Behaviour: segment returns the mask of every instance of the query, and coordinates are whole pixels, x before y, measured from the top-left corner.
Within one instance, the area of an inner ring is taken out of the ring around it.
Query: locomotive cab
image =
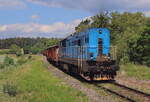
[[[98,79],[103,80],[114,79],[115,74],[116,76],[116,70],[117,72],[118,68],[116,64],[115,60],[112,59],[110,53],[110,33],[108,29],[106,28],[94,28],[96,29],[91,29],[89,32],[89,46],[88,44],[89,50],[89,58],[87,62],[89,67],[89,69],[88,67],[90,74],[89,72],[89,76],[92,78],[90,79],[100,80]]]
[[[89,41],[88,45],[89,49],[89,54],[90,56],[88,57],[92,57],[91,59],[96,61],[97,60],[100,58],[100,59],[103,58],[108,58],[106,59],[110,58],[110,33],[108,29],[106,28],[96,28],[98,29],[94,28],[96,29],[91,29],[89,32]]]

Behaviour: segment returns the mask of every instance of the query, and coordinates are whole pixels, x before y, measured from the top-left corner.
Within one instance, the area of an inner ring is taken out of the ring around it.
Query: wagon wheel
[[[92,82],[94,79],[94,74],[92,73],[90,73],[89,77]]]

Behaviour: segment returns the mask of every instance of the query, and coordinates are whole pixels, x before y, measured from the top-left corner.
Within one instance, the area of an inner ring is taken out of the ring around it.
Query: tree
[[[146,17],[141,13],[140,12],[134,13],[125,12],[123,13],[122,13],[115,12],[111,13],[111,27],[110,27],[112,38],[111,37],[112,43],[117,43],[117,42],[120,38],[127,37],[131,39],[133,38],[134,41],[135,37],[137,38],[139,34],[143,31],[143,27],[144,27],[146,21]]]
[[[20,49],[20,47],[15,44],[13,44],[10,46],[10,50],[12,54],[16,54]]]
[[[77,27],[75,27],[76,32],[81,32],[89,28],[103,28],[107,27],[108,28],[110,23],[110,19],[109,14],[108,12],[102,12],[98,14],[97,15],[90,18],[82,21]]]
[[[132,43],[130,43],[130,48],[129,53],[131,62],[132,61],[137,62],[141,64],[144,64],[150,66],[150,24],[147,24],[144,30],[138,39],[138,40]]]
[[[100,13],[95,16],[91,17],[92,21],[91,25],[92,29],[93,27],[96,28],[103,28],[107,27],[108,28],[110,24],[110,20],[109,13],[107,12],[102,12]]]
[[[92,22],[88,19],[87,19],[83,21],[76,27],[75,28],[76,32],[81,32],[88,28],[90,28],[90,22]]]
[[[21,56],[24,55],[24,50],[25,49],[22,48],[18,49],[18,51],[16,53],[17,56]]]
[[[121,14],[122,13],[120,13],[115,12],[111,14],[111,24],[110,28],[111,32],[111,41],[113,45],[117,46],[118,51],[117,49],[118,60],[124,61],[125,62],[129,61],[130,57],[130,55],[128,53],[129,49],[130,51],[130,46],[129,46],[132,42],[136,42],[139,37],[141,34],[141,33],[144,29],[145,24],[146,20],[146,18],[143,14],[138,12],[136,13],[131,13],[125,12]]]
[[[16,56],[19,56],[24,55],[24,51],[23,48],[21,48],[18,46],[14,44],[12,46],[11,44],[10,51],[12,54],[16,54]]]
[[[9,53],[16,54],[17,50],[18,51],[17,49],[19,49],[23,48],[22,51],[20,49],[18,54],[22,54],[20,53],[24,51],[25,54],[27,54],[31,53],[31,48],[33,48],[33,46],[38,47],[34,49],[39,49],[39,48],[41,49],[37,51],[39,51],[46,49],[48,47],[53,45],[57,43],[60,39],[54,38],[11,38],[7,39],[0,39],[0,49],[11,49],[11,52]],[[37,52],[39,53],[41,52]]]

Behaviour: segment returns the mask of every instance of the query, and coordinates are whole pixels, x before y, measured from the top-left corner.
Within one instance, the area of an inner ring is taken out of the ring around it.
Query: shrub
[[[120,64],[125,64],[129,63],[129,57],[127,56],[125,56],[120,59]]]
[[[0,69],[4,69],[5,68],[4,64],[0,64]]]
[[[4,65],[7,66],[14,65],[15,63],[14,64],[14,59],[7,56],[6,56],[4,60]]]
[[[20,47],[15,44],[13,44],[10,46],[10,50],[12,54],[16,54],[16,52],[18,52],[20,48]]]
[[[129,46],[130,48],[129,52],[130,58],[130,60],[134,62],[135,63],[137,63],[145,65],[150,66],[150,21],[148,21],[140,35],[134,42],[130,42]]]
[[[24,55],[24,49],[22,48],[20,49],[18,49],[17,53],[16,51],[16,56],[20,56]]]
[[[16,56],[18,57],[22,55],[21,54],[20,52],[16,52]]]
[[[4,93],[8,93],[9,96],[11,96],[15,97],[17,94],[17,87],[16,86],[12,84],[7,83],[3,85],[3,91]]]
[[[30,55],[29,54],[28,59],[31,59],[32,57],[32,55]]]
[[[0,52],[0,54],[10,54],[11,53],[9,49],[1,49]]]
[[[18,59],[17,64],[20,65],[21,65],[27,62],[27,60],[26,59],[22,57],[23,58]]]
[[[32,49],[31,50],[32,54],[37,54],[42,50],[39,48],[34,46],[30,48]]]

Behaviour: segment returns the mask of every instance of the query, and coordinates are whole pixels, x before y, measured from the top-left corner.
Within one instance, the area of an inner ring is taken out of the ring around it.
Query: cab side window
[[[89,38],[87,36],[85,39],[85,43],[89,43]]]
[[[78,42],[78,46],[81,46],[81,40],[79,38]]]

